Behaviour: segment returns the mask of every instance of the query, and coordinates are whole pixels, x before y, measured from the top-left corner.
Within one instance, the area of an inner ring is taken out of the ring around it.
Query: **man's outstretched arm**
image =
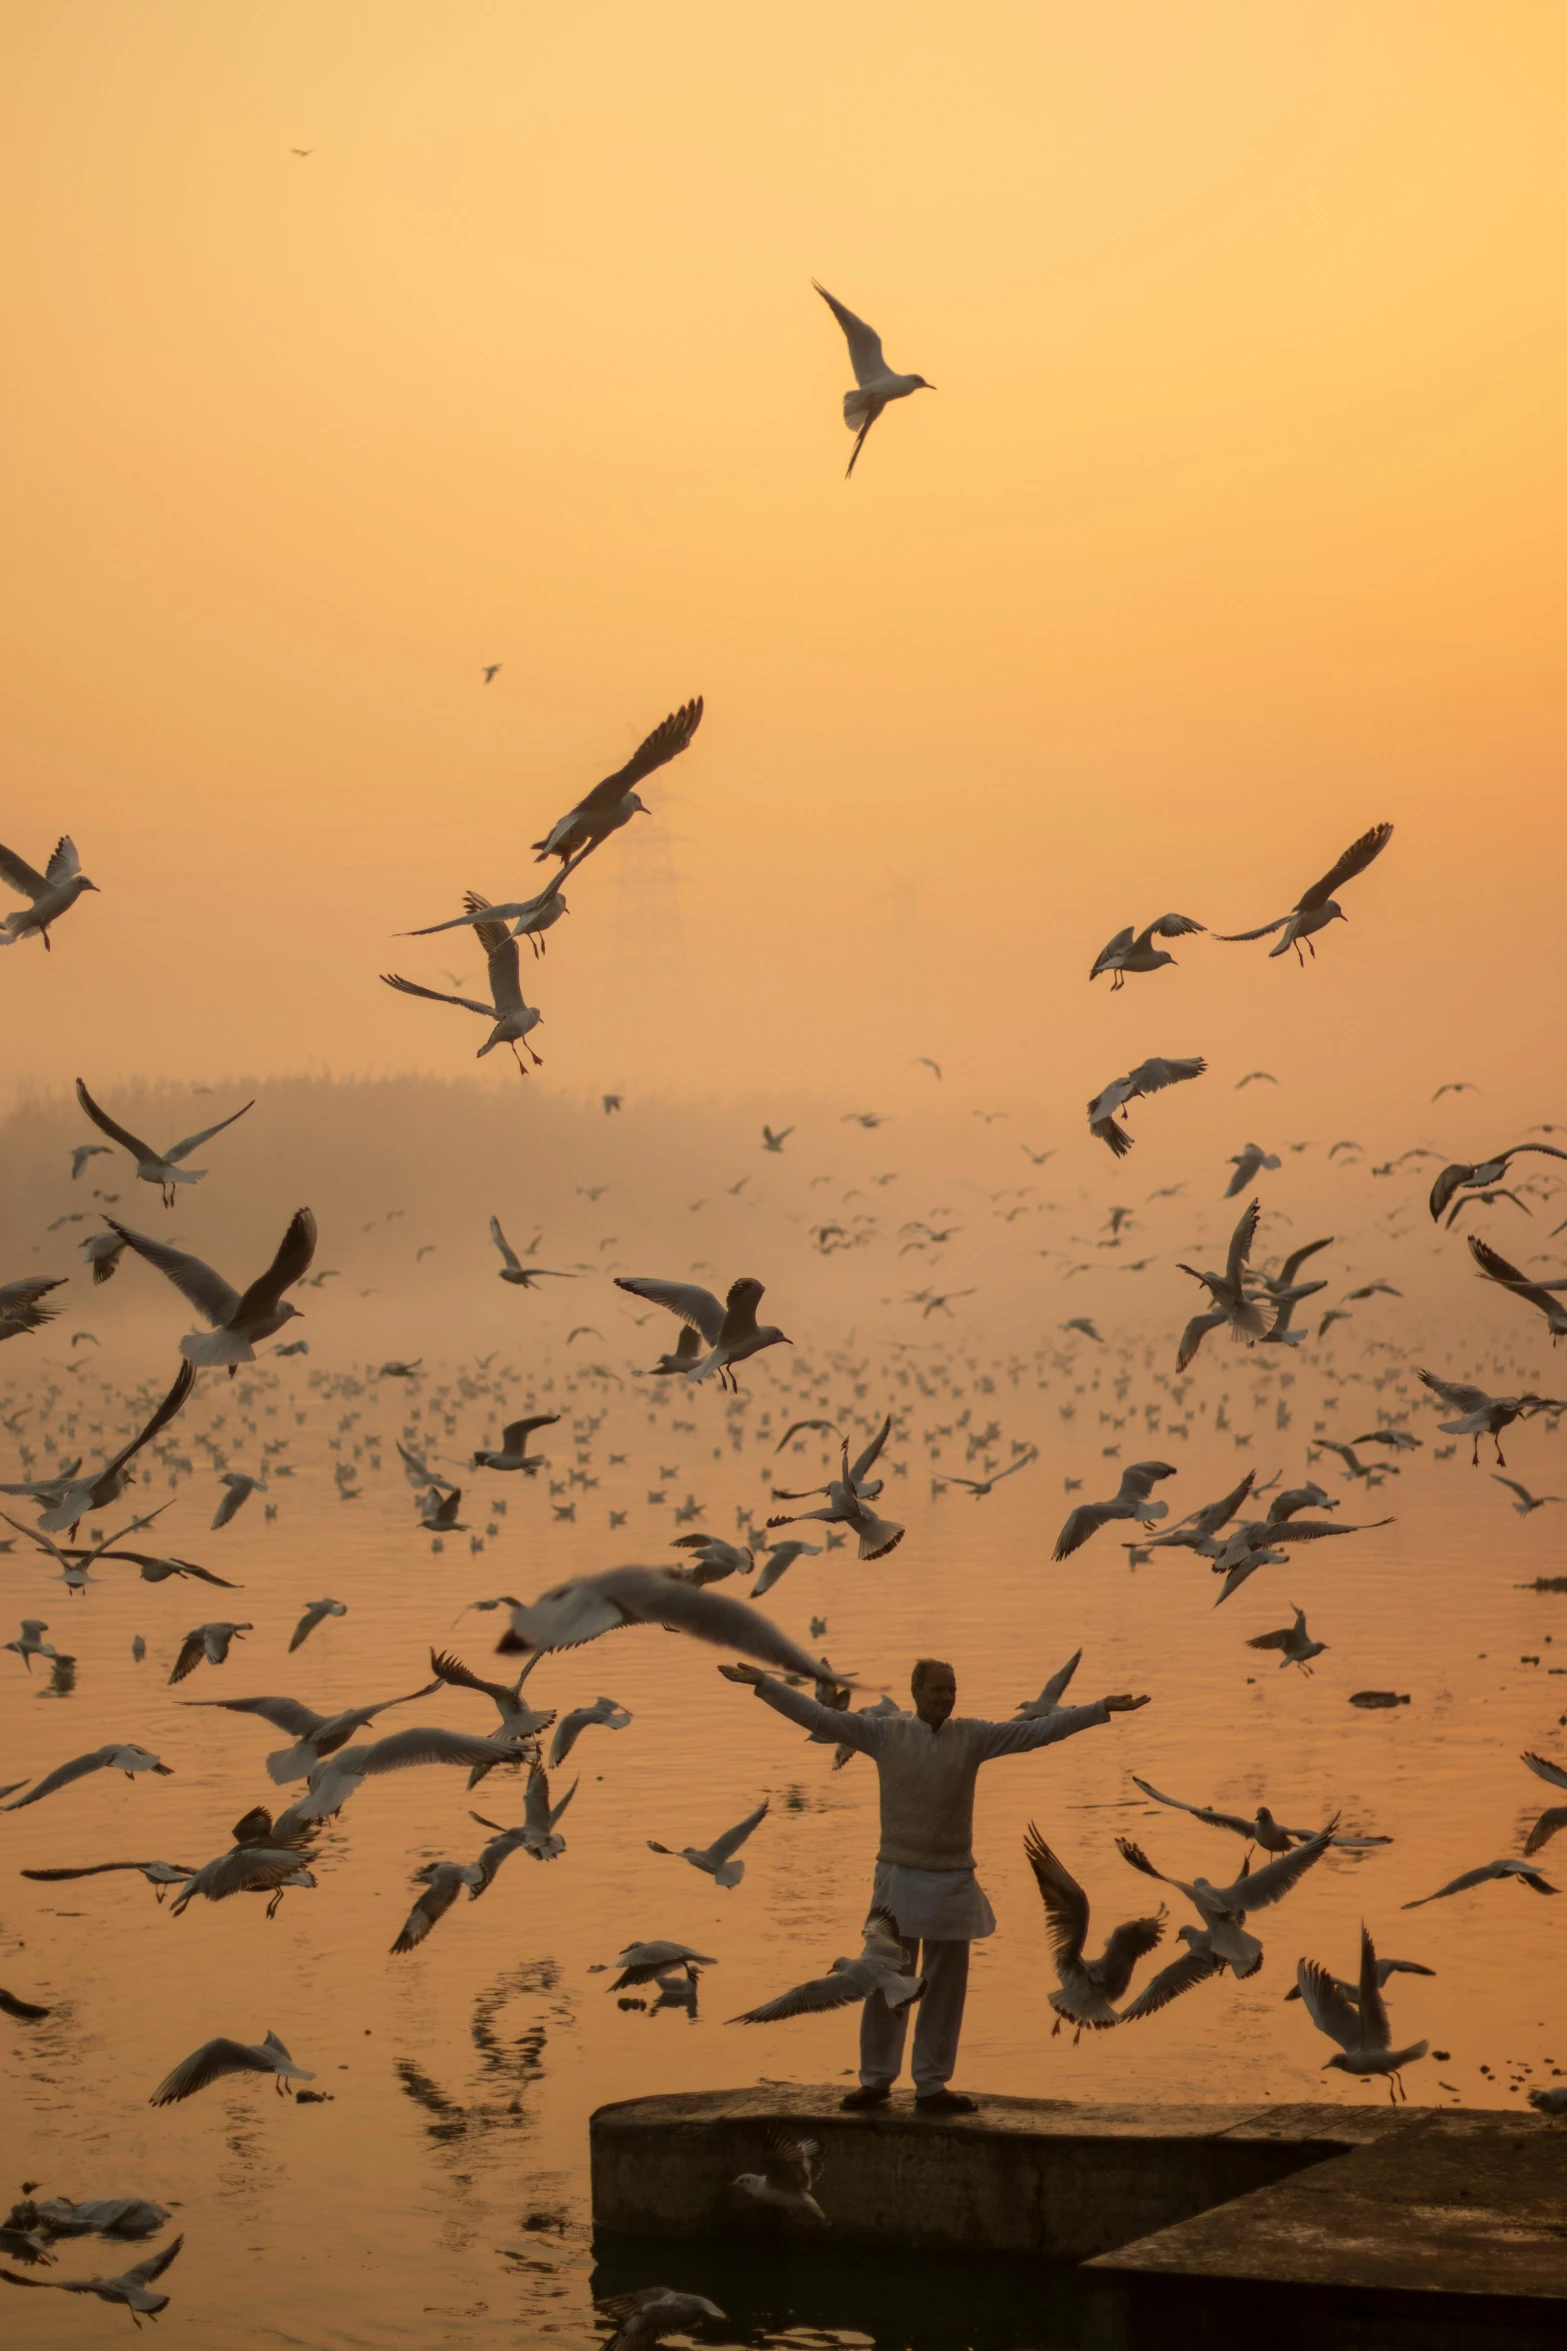
[[[840,1744],[874,1756],[879,1749],[881,1725],[876,1719],[823,1706],[813,1697],[748,1664],[718,1668],[726,1678],[747,1685],[773,1709],[827,1743]]]
[[[1079,1731],[1107,1724],[1113,1714],[1134,1711],[1149,1703],[1148,1697],[1119,1694],[1085,1706],[1060,1709],[1044,1718],[985,1724],[981,1745],[981,1761],[1031,1751],[1066,1739]]]

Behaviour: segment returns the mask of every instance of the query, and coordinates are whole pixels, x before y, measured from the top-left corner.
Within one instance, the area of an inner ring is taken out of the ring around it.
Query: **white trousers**
[[[862,2005],[860,2046],[860,2083],[866,2087],[891,2087],[901,2071],[910,2005],[916,2017],[912,2071],[917,2096],[928,2096],[944,2088],[955,2069],[966,1996],[970,1946],[968,1940],[946,1941],[901,1937],[910,1971],[917,1968],[926,1978],[926,1989],[920,2001],[892,2009],[878,1991]]]

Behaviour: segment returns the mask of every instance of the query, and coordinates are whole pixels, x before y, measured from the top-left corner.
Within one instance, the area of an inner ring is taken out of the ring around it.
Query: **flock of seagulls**
[[[493,1889],[503,1864],[516,1854],[552,1865],[568,1852],[562,1825],[583,1781],[556,1794],[551,1783],[577,1749],[628,1730],[632,1713],[598,1694],[562,1708],[535,1704],[531,1677],[544,1659],[562,1660],[611,1635],[659,1630],[808,1685],[846,1718],[862,1686],[758,1605],[801,1560],[843,1550],[840,1571],[885,1563],[911,1533],[912,1508],[887,1515],[893,1477],[906,1477],[916,1402],[956,1395],[950,1360],[929,1340],[900,1342],[901,1358],[881,1368],[898,1394],[869,1413],[752,1424],[774,1456],[823,1438],[828,1474],[805,1490],[770,1482],[767,1504],[816,1508],[746,1507],[730,1541],[707,1527],[671,1538],[674,1560],[616,1565],[548,1582],[535,1596],[489,1595],[468,1604],[501,1619],[496,1654],[521,1661],[511,1681],[473,1672],[452,1649],[430,1649],[429,1679],[401,1693],[323,1712],[287,1695],[204,1697],[171,1701],[248,1717],[284,1742],[255,1757],[274,1789],[287,1793],[276,1812],[257,1804],[194,1864],[121,1857],[36,1865],[19,1873],[40,1884],[139,1873],[170,1920],[241,1895],[262,1897],[252,1916],[272,1917],[284,1899],[321,1892],[324,1877],[320,1829],[351,1806],[382,1804],[411,1769],[464,1773],[469,1795],[496,1773],[495,1788],[521,1784],[521,1818],[511,1825],[471,1810],[458,1852],[422,1861],[411,1872],[417,1891],[387,1958],[420,1954],[466,1896],[465,1909]],[[178,1372],[136,1398],[127,1439],[88,1470],[80,1454],[45,1468],[25,1442],[23,1475],[0,1486],[19,1506],[10,1540],[22,1577],[49,1573],[86,1620],[90,1594],[105,1568],[128,1565],[149,1585],[237,1587],[182,1554],[124,1550],[167,1504],[77,1543],[83,1522],[118,1509],[136,1478],[163,1465],[172,1485],[194,1473],[177,1448],[195,1394],[237,1397],[239,1422],[254,1435],[262,1358],[297,1357],[309,1342],[288,1331],[303,1310],[291,1294],[338,1271],[315,1270],[318,1232],[310,1208],[293,1212],[270,1261],[240,1289],[190,1252],[107,1213],[81,1244],[83,1268],[96,1290],[137,1259],[163,1277],[206,1326],[177,1340]],[[1266,1804],[1247,1814],[1187,1803],[1136,1779],[1148,1801],[1246,1849],[1239,1870],[1189,1876],[1158,1868],[1134,1838],[1116,1836],[1119,1859],[1191,1912],[1170,1939],[1183,1947],[1134,1988],[1140,1969],[1167,1945],[1168,1906],[1116,1923],[1095,1956],[1089,1899],[1073,1868],[1031,1823],[1023,1847],[1044,1912],[1043,1948],[1057,1976],[1048,1998],[1058,2033],[1087,2034],[1147,2021],[1199,1987],[1251,1979],[1264,1967],[1262,1936],[1255,1930],[1333,1852],[1367,1853],[1388,1840],[1342,1828],[1336,1812],[1315,1828],[1286,1827]],[[540,965],[550,932],[569,913],[564,884],[647,805],[638,788],[691,747],[705,705],[685,701],[648,734],[630,758],[562,813],[531,844],[536,865],[555,864],[543,886],[493,901],[470,889],[460,912],[402,935],[419,938],[469,930],[487,962],[483,997],[435,989],[400,973],[381,975],[398,995],[467,1010],[488,1025],[476,1057],[509,1050],[521,1075],[543,1065],[532,1040],[544,1014],[525,1000],[520,943]],[[1215,1578],[1214,1606],[1227,1602],[1261,1570],[1294,1561],[1295,1547],[1382,1529],[1390,1517],[1346,1522],[1330,1515],[1340,1505],[1310,1476],[1271,1492],[1252,1467],[1229,1492],[1170,1521],[1171,1502],[1155,1489],[1179,1475],[1176,1461],[1151,1457],[1120,1464],[1119,1441],[1099,1448],[1117,1462],[1118,1485],[1070,1510],[1052,1551],[1055,1562],[1076,1558],[1108,1525],[1126,1525],[1132,1566]],[[760,1321],[764,1282],[740,1274],[720,1294],[691,1279],[609,1272],[596,1275],[609,1293],[667,1315],[679,1327],[672,1344],[632,1368],[651,1388],[705,1413],[737,1454],[748,1439],[742,1416],[760,1357],[775,1401],[791,1395],[820,1408],[845,1356],[831,1371],[785,1356],[797,1341],[775,1324]],[[1281,1153],[1251,1140],[1230,1157],[1222,1199],[1249,1194],[1218,1266],[1173,1265],[1200,1287],[1203,1309],[1185,1324],[1170,1371],[1160,1374],[1163,1402],[1144,1408],[1146,1432],[1188,1435],[1191,1371],[1207,1342],[1222,1333],[1234,1347],[1279,1366],[1309,1344],[1294,1311],[1330,1285],[1316,1264],[1333,1240],[1316,1239],[1260,1264],[1261,1198],[1251,1187],[1286,1164]],[[446,1468],[522,1479],[522,1492],[557,1466],[551,1444],[576,1446],[584,1501],[595,1480],[581,1446],[584,1401],[621,1374],[585,1362],[549,1409],[526,1408],[500,1421],[499,1440],[470,1445],[464,1462],[434,1466],[433,1424],[408,1422],[397,1449],[433,1554],[466,1533],[476,1555],[498,1530],[478,1534],[479,1512]],[[1369,1926],[1362,1926],[1358,1975],[1301,1957],[1291,1987],[1307,2021],[1336,2048],[1324,2065],[1357,2080],[1387,2082],[1390,2099],[1404,2096],[1403,2072],[1428,2055],[1429,2041],[1396,2046],[1385,1997],[1392,1974],[1432,1977],[1424,1961],[1379,1958]],[[1337,894],[1383,856],[1394,828],[1382,822],[1365,831],[1284,915],[1236,934],[1209,931],[1208,924],[1170,911],[1140,928],[1127,925],[1093,960],[1089,981],[1110,974],[1112,994],[1177,965],[1164,942],[1272,940],[1304,970],[1323,931],[1347,917]],[[925,1989],[897,1934],[896,1921],[874,1910],[861,1929],[861,1946],[727,2020],[756,2029],[877,2000],[907,2008]],[[136,1181],[155,1188],[166,1211],[208,1170],[188,1163],[257,1106],[254,1100],[160,1150],[118,1120],[77,1080],[80,1113],[105,1141],[76,1142],[70,1183],[122,1152]],[[1428,1192],[1433,1225],[1503,1202],[1532,1215],[1530,1199],[1546,1197],[1535,1162],[1567,1160],[1567,1149],[1525,1139],[1478,1161],[1446,1164]],[[220,2036],[182,2057],[149,2092],[161,2110],[226,2080],[269,2078],[280,2098],[315,2079],[272,2029],[256,2040]],[[950,1487],[980,1505],[1007,1479],[1037,1468],[1036,1443],[1018,1439],[1003,1460],[1001,1425],[973,1425],[973,1403],[929,1438],[932,1506]],[[1505,1470],[1501,1438],[1515,1423],[1555,1425],[1567,1402],[1526,1387],[1494,1394],[1473,1380],[1421,1369],[1425,1391],[1449,1414],[1436,1431],[1471,1440],[1477,1466],[1483,1437]],[[739,2201],[825,2226],[831,2219],[819,2148],[774,2125],[757,2148],[761,2169],[735,2178]],[[0,847],[0,878],[23,903],[0,922],[0,944],[37,940],[94,889],[68,836],[41,871]],[[889,368],[877,333],[824,287],[816,287],[842,330],[856,382],[842,402],[854,440],[849,476],[887,407],[933,385]],[[1132,1108],[1209,1073],[1204,1056],[1149,1056],[1112,1080],[1086,1106],[1090,1134],[1120,1167],[1133,1149]],[[175,1768],[145,1746],[113,1738],[0,1791],[0,1813],[26,1814],[100,1774],[166,1779]],[[701,1974],[719,1959],[675,1938],[634,1938],[619,1951],[615,1992],[638,2006],[639,1990],[694,2013]],[[1369,1492],[1402,1473],[1397,1456],[1425,1441],[1405,1426],[1418,1398],[1361,1431],[1333,1438],[1320,1428],[1305,1465],[1335,1456],[1345,1479]],[[1506,1258],[1480,1232],[1465,1235],[1470,1262],[1490,1289],[1537,1316],[1551,1342],[1567,1335],[1567,1277],[1531,1275]],[[1544,1810],[1515,1854],[1463,1869],[1409,1910],[1509,1881],[1540,1896],[1555,1895],[1538,1856],[1567,1823],[1567,1803]],[[604,2302],[623,2351],[724,2316],[712,2303],[661,2286]],[[0,2267],[0,2279],[90,2295],[155,2318],[169,2298],[154,2289],[182,2247],[180,2236],[125,2272],[59,2282]],[[206,1617],[177,1636],[167,1683],[238,1674],[259,1623]],[[745,1881],[743,1851],[770,1818],[765,1797],[703,1845],[644,1841],[731,1894]],[[231,1466],[210,1433],[218,1497],[209,1532],[219,1533],[256,1497],[270,1521],[290,1464],[258,1444],[250,1468]],[[23,1276],[0,1284],[0,1340],[37,1339],[58,1317],[63,1276]],[[1031,1367],[1072,1392],[1062,1416],[1076,1415],[1084,1350],[1106,1345],[1091,1314],[1062,1321]],[[1306,1680],[1330,1648],[1291,1601],[1291,1621],[1248,1635],[1241,1646]],[[521,1294],[547,1283],[594,1279],[596,1268],[534,1261],[542,1232],[523,1251],[509,1241],[498,1216],[490,1216],[498,1278]],[[39,1666],[65,1695],[86,1666],[47,1638],[49,1619],[30,1614],[5,1646],[32,1685]],[[849,1195],[810,1230],[822,1255],[875,1246],[878,1213]],[[948,1203],[908,1221],[896,1246],[936,1269],[961,1227]],[[33,1409],[74,1436],[82,1397],[56,1411],[62,1391],[0,1399],[0,1422],[14,1436]],[[1073,1244],[1096,1253],[1121,1251],[1142,1221],[1130,1205],[1112,1206],[1105,1230]],[[1354,1307],[1401,1293],[1384,1279],[1361,1283],[1317,1321],[1315,1347]],[[346,1604],[333,1596],[304,1602],[285,1653],[294,1656]],[[483,1728],[411,1716],[382,1729],[394,1709],[482,1703]],[[1016,1712],[1030,1719],[1059,1709],[1081,1649]],[[920,1310],[919,1330],[974,1292],[928,1284],[904,1302]],[[511,1376],[464,1372],[461,1401],[500,1407]],[[429,1394],[421,1357],[384,1362],[373,1380]],[[1541,1782],[1567,1791],[1567,1760],[1528,1751],[1522,1761]],[[1523,1518],[1562,1498],[1499,1475]],[[1036,1183],[991,1210],[1009,1221],[1059,1206],[1031,1199]],[[48,2011],[13,1992],[0,1996],[5,2013],[25,2027]],[[759,1148],[783,1158],[797,1125],[763,1125]],[[548,1478],[556,1521],[574,1518],[578,1494]],[[1408,1703],[1401,1692],[1359,1691],[1349,1701],[1370,1710]],[[888,1122],[877,1110],[847,1111],[842,1121],[870,1136]],[[1543,2116],[1567,2111],[1567,2089],[1530,2095]],[[345,1502],[358,1500],[359,1473],[343,1458],[336,1479]],[[47,2237],[19,2232],[34,2267],[47,2261]],[[778,1528],[807,1525],[820,1539],[767,1540]],[[698,1497],[675,1506],[677,1526],[706,1512]],[[940,1440],[964,1444],[966,1472],[945,1460]],[[1022,1148],[1036,1174],[1055,1151]],[[596,1325],[578,1324],[567,1341],[603,1338]],[[669,1506],[662,1468],[648,1505]],[[1269,1071],[1253,1070],[1236,1082],[1278,1085]],[[930,1056],[915,1057],[939,1086],[945,1072]],[[1185,1184],[1165,1185],[1144,1202],[1180,1196]],[[898,1710],[890,1695],[867,1701],[865,1711]],[[812,1644],[827,1635],[826,1619],[808,1618]],[[1153,1258],[1117,1261],[1114,1269],[1141,1272]],[[841,1769],[855,1748],[839,1744],[830,1768]],[[1126,1383],[1095,1391],[1124,1404]],[[365,1383],[317,1393],[363,1396]],[[623,1108],[620,1094],[604,1095],[606,1116]],[[1099,1412],[1119,1430],[1133,1414]],[[1336,1141],[1329,1158],[1362,1148]],[[856,1403],[870,1393],[868,1380],[853,1386]]]

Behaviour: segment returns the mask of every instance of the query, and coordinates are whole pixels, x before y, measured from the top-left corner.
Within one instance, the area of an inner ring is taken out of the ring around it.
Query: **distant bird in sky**
[[[183,1162],[190,1153],[234,1123],[254,1106],[254,1099],[222,1121],[189,1136],[160,1153],[113,1120],[92,1098],[80,1077],[76,1081],[76,1097],[82,1109],[95,1124],[128,1152],[136,1164],[136,1179],[160,1187],[164,1206],[173,1206],[176,1186],[202,1181],[207,1170],[185,1168]]]
[[[0,946],[10,945],[35,934],[41,937],[46,951],[50,949],[49,927],[71,909],[82,892],[97,890],[97,886],[81,873],[77,851],[69,836],[61,836],[42,875],[16,853],[0,844],[0,880],[30,903],[25,908],[14,911],[0,921]]]
[[[1567,1152],[1553,1145],[1526,1142],[1508,1148],[1481,1162],[1473,1164],[1455,1163],[1443,1168],[1433,1183],[1428,1201],[1429,1211],[1433,1221],[1437,1221],[1458,1191],[1474,1191],[1501,1184],[1513,1158],[1525,1152],[1567,1160]],[[1448,1221],[1451,1226],[1457,1214],[1456,1208]]]
[[[843,421],[857,436],[844,478],[852,474],[870,429],[889,404],[923,388],[936,389],[919,374],[900,374],[890,369],[885,361],[880,335],[813,279],[813,286],[830,308],[845,335],[857,387],[843,396]]]
[[[504,1263],[497,1277],[514,1286],[530,1288],[541,1278],[578,1278],[576,1274],[533,1266],[525,1267],[508,1241],[496,1216],[492,1215],[490,1222],[490,1238],[502,1257]]]
[[[793,1125],[776,1132],[768,1125],[764,1123],[762,1130],[764,1150],[774,1153],[782,1152],[784,1143],[795,1130]]]
[[[1567,1335],[1567,1304],[1560,1293],[1567,1292],[1567,1280],[1534,1281],[1504,1258],[1477,1235],[1469,1234],[1468,1244],[1473,1260],[1484,1277],[1544,1314],[1553,1345],[1558,1339]]]
[[[1279,931],[1284,935],[1270,951],[1270,957],[1282,956],[1293,945],[1300,963],[1304,963],[1299,946],[1303,939],[1315,958],[1314,935],[1336,919],[1347,919],[1333,892],[1366,870],[1387,846],[1394,828],[1390,823],[1380,823],[1359,837],[1324,876],[1309,887],[1288,914],[1242,934],[1214,934],[1223,943],[1245,943]]]
[[[704,701],[700,695],[670,714],[642,742],[625,765],[600,782],[552,826],[546,836],[532,844],[539,863],[552,856],[566,860],[597,846],[646,808],[634,787],[687,749],[703,718]]]
[[[1277,1085],[1279,1081],[1273,1074],[1265,1070],[1257,1069],[1247,1073],[1237,1080],[1234,1090],[1241,1090],[1251,1082],[1264,1081]]]
[[[1433,1104],[1441,1099],[1445,1093],[1460,1094],[1464,1092],[1481,1090],[1471,1081],[1451,1081],[1440,1085],[1431,1098]]]
[[[943,1082],[943,1072],[941,1066],[933,1059],[924,1055],[915,1057],[913,1066],[923,1066],[930,1070],[938,1082]]]
[[[503,665],[499,662],[484,665],[482,675],[482,681],[486,686],[493,681]]]
[[[1113,974],[1112,993],[1124,987],[1126,974],[1149,973],[1163,966],[1176,963],[1173,955],[1152,945],[1155,938],[1173,938],[1204,932],[1206,925],[1178,913],[1165,913],[1138,933],[1131,924],[1115,935],[1096,958],[1089,975],[1091,982],[1106,971]]]

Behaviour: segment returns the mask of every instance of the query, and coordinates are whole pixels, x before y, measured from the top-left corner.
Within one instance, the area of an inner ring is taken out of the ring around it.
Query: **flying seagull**
[[[1115,936],[1098,955],[1090,971],[1090,982],[1106,971],[1113,973],[1112,993],[1124,987],[1126,973],[1148,973],[1176,961],[1172,955],[1153,946],[1154,938],[1175,938],[1205,931],[1206,926],[1189,917],[1174,912],[1163,915],[1139,932],[1129,925]]]
[[[844,478],[850,478],[869,431],[889,403],[923,388],[936,389],[919,374],[900,374],[890,369],[884,359],[880,335],[814,280],[812,285],[829,307],[845,334],[857,387],[843,396],[844,423],[857,437]]]
[[[176,1186],[200,1182],[208,1171],[184,1167],[187,1156],[247,1113],[255,1098],[230,1116],[181,1140],[161,1153],[113,1120],[94,1100],[79,1077],[75,1080],[78,1104],[97,1127],[127,1151],[136,1164],[136,1179],[159,1187],[165,1208],[174,1204]]]
[[[517,941],[504,924],[488,915],[475,924],[475,935],[488,960],[489,1003],[431,989],[397,974],[381,974],[384,983],[399,993],[459,1006],[493,1022],[492,1032],[475,1056],[480,1059],[499,1046],[510,1045],[520,1073],[528,1074],[517,1047],[541,1021],[542,1013],[526,1004],[521,988]],[[541,1058],[530,1043],[526,1048],[535,1065],[541,1065]]]
[[[180,1341],[180,1351],[190,1365],[226,1366],[232,1379],[240,1364],[254,1360],[256,1344],[272,1336],[302,1310],[283,1300],[283,1292],[300,1281],[312,1262],[317,1240],[316,1219],[307,1207],[296,1210],[270,1266],[241,1294],[200,1259],[108,1219],[111,1227],[133,1250],[166,1276],[212,1327],[211,1334],[192,1333]]]
[[[1191,1080],[1203,1075],[1208,1065],[1202,1057],[1174,1058],[1151,1057],[1124,1076],[1111,1081],[1088,1105],[1089,1131],[1108,1146],[1116,1157],[1122,1157],[1133,1147],[1133,1138],[1124,1124],[1117,1123],[1116,1113],[1123,1110],[1134,1100],[1156,1093],[1175,1083]]]
[[[1357,839],[1328,872],[1308,888],[1287,915],[1241,934],[1214,934],[1223,943],[1242,943],[1280,932],[1284,934],[1270,951],[1272,957],[1282,956],[1293,945],[1300,963],[1304,963],[1299,944],[1304,940],[1315,958],[1314,935],[1335,919],[1347,919],[1333,894],[1338,888],[1367,869],[1387,845],[1394,828],[1390,823],[1378,823]]]
[[[77,851],[69,836],[61,836],[42,876],[15,852],[0,845],[0,880],[31,903],[0,920],[0,946],[9,945],[34,934],[41,936],[45,949],[50,950],[49,926],[66,914],[84,891],[96,891],[97,886],[81,873]]]
[[[646,808],[635,790],[636,785],[687,749],[703,718],[704,700],[699,696],[670,714],[643,741],[624,766],[600,782],[552,826],[544,838],[532,844],[540,863],[552,855],[565,861],[601,843]]]

